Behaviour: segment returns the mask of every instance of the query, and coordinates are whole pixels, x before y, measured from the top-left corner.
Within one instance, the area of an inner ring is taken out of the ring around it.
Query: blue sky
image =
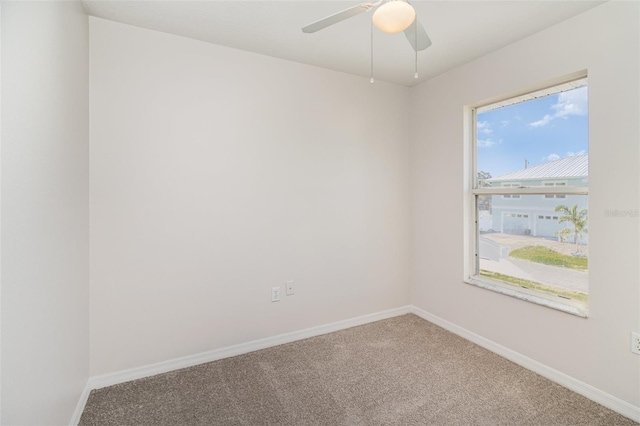
[[[525,159],[528,160],[529,167],[568,156],[588,153],[588,132],[587,87],[585,86],[573,90],[536,99],[478,114],[478,171],[489,171],[494,178],[524,168]]]

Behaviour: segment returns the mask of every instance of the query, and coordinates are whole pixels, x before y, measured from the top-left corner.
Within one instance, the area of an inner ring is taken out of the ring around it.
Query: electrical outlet
[[[280,287],[272,287],[271,296],[271,301],[274,302],[280,301]]]
[[[284,284],[286,284],[286,294],[287,296],[295,294],[294,281],[288,281]]]
[[[631,351],[636,354],[640,355],[640,333],[635,332],[631,332]]]

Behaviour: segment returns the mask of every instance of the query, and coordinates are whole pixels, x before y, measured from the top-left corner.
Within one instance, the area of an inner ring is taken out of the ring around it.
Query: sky
[[[492,177],[498,177],[524,168],[526,158],[530,167],[572,155],[588,154],[588,127],[587,86],[478,114],[477,119],[478,141],[477,147],[478,171],[490,172]]]

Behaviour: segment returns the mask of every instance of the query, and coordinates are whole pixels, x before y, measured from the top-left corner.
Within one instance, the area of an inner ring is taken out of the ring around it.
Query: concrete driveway
[[[481,234],[481,238],[485,238],[502,246],[508,247],[510,251],[527,246],[534,246],[539,245],[547,247],[564,254],[571,255],[576,251],[576,246],[571,242],[562,243],[558,241],[550,240],[536,237],[521,235],[514,235],[498,233]],[[588,255],[588,245],[580,245],[580,251],[586,255]]]

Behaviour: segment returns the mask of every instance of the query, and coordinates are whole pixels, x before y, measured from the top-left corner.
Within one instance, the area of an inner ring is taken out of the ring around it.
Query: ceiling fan
[[[427,49],[432,43],[424,28],[419,22],[416,15],[415,10],[406,0],[379,0],[375,2],[365,2],[326,17],[303,27],[302,30],[305,33],[313,33],[337,23],[362,13],[375,9],[372,18],[372,23],[380,30],[387,33],[397,33],[404,31],[405,35],[415,52]]]

